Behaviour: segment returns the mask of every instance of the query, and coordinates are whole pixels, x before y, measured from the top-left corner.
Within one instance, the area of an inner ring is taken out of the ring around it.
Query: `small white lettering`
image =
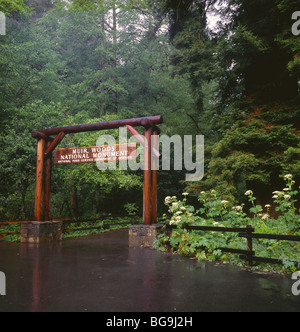
[[[2,12],[0,12],[0,35],[6,35],[6,17],[4,13]]]
[[[5,296],[6,294],[6,278],[5,273],[0,271],[0,296]]]
[[[298,36],[300,35],[300,11],[295,11],[297,12],[294,12],[292,16],[292,20],[297,20],[292,26],[292,31],[293,35]]]
[[[292,278],[292,280],[298,280],[293,284],[292,289],[292,294],[295,296],[299,296],[300,294],[300,271],[293,273]]]
[[[115,316],[114,315],[113,319],[108,319],[106,325],[108,327],[130,327],[134,329],[134,330],[138,329],[139,325],[141,321],[140,319],[124,319],[118,318]]]
[[[175,329],[178,327],[188,327],[186,326],[192,327],[193,325],[192,318],[176,317],[159,317],[161,318],[155,317],[151,317],[151,327],[169,327]]]

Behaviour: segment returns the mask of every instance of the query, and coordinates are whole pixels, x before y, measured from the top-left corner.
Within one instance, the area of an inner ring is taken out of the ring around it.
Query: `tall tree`
[[[175,73],[180,75],[187,74],[190,80],[196,103],[199,112],[203,111],[203,100],[204,98],[202,89],[204,83],[211,79],[213,49],[212,48],[213,44],[208,32],[207,25],[207,15],[208,11],[215,1],[209,1],[203,0],[199,1],[191,0],[166,0],[163,5],[169,10],[170,24],[169,33],[175,47],[175,51],[172,56],[172,62],[175,68]]]
[[[241,92],[237,87],[242,85],[243,88],[242,95],[253,98],[258,102],[264,102],[288,100],[297,97],[298,93],[298,87],[299,71],[293,70],[292,64],[299,56],[299,44],[296,37],[292,35],[291,30],[292,20],[291,22],[292,13],[299,9],[299,5],[297,0],[286,1],[272,0],[261,1],[253,0],[229,0],[224,14],[230,14],[230,21],[227,27],[227,40],[220,44],[219,52],[220,58],[220,66],[226,66],[226,71],[223,70],[224,80],[222,81],[224,85],[223,94],[223,98],[238,97],[233,91]]]
[[[291,33],[292,13],[297,9],[298,1],[284,1],[233,0],[228,2],[223,15],[230,18],[225,29],[221,30],[220,37],[216,51],[216,65],[219,83],[220,107],[225,111],[219,121],[222,121],[223,138],[209,149],[209,162],[207,166],[207,176],[202,188],[206,186],[217,188],[224,194],[234,198],[242,198],[245,188],[256,189],[261,200],[267,198],[278,184],[278,176],[284,172],[297,170],[299,166],[291,165],[291,161],[295,161],[299,156],[299,120],[300,116],[299,101],[299,69],[298,65],[299,51],[299,43]],[[299,181],[299,175],[295,173],[295,178]]]
[[[193,122],[187,117],[183,119],[182,114],[186,112],[192,113],[193,103],[186,78],[178,75],[172,78],[169,62],[172,47],[166,35],[167,18],[164,12],[150,6],[148,1],[67,1],[39,2],[27,0],[28,4],[31,8],[31,14],[23,18],[11,17],[8,23],[11,28],[6,36],[0,36],[0,76],[1,86],[0,90],[1,142],[6,147],[0,157],[1,161],[0,173],[1,185],[0,195],[1,219],[32,218],[32,207],[34,196],[34,183],[36,144],[29,132],[45,127],[61,126],[111,120],[155,114],[165,115],[165,133],[170,134],[186,134],[184,127],[190,127]],[[116,205],[111,198],[111,192],[116,193],[121,211],[124,204],[128,202],[128,197],[134,197],[142,206],[141,193],[141,173],[115,171],[100,172],[93,164],[74,167],[55,167],[53,172],[52,191],[52,210],[54,217],[85,212],[91,214],[102,209],[114,210]],[[94,145],[99,136],[85,133],[66,138],[60,145],[81,146]],[[163,180],[174,194],[181,187],[175,174]]]

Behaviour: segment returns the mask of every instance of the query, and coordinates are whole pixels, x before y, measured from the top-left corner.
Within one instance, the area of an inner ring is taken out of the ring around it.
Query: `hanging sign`
[[[56,149],[54,155],[54,165],[67,164],[93,163],[100,162],[120,161],[131,160],[135,160],[137,157],[137,143],[130,143],[128,144],[108,145],[104,146],[73,148],[60,149]]]

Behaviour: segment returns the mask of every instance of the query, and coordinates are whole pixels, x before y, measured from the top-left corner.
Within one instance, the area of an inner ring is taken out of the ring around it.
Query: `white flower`
[[[213,225],[216,226],[214,225],[219,225],[219,222],[214,222]]]
[[[245,192],[245,195],[248,196],[253,194],[253,191],[251,190],[249,190]]]
[[[278,198],[278,195],[274,195],[275,196],[271,197],[275,199]]]
[[[291,189],[287,188],[284,188],[283,191],[289,191]]]
[[[237,211],[242,211],[243,207],[241,206],[237,206],[233,208]]]
[[[201,191],[200,193],[201,195],[205,194],[205,191]]]
[[[264,221],[268,220],[269,216],[268,214],[265,214],[260,218]]]
[[[225,200],[224,201],[223,199],[221,203],[223,204],[227,204],[229,202]]]
[[[169,196],[168,195],[165,199],[165,204],[169,204],[171,200],[171,197]]]
[[[172,225],[176,222],[173,220],[171,220],[169,224],[170,225]]]
[[[171,207],[170,207],[169,211],[174,213],[178,208],[178,203],[177,202],[173,202]]]
[[[293,175],[292,174],[288,174],[283,177],[288,179],[293,177]]]
[[[267,204],[266,206],[265,204],[265,208],[271,208],[271,205]]]
[[[284,199],[290,199],[292,197],[289,195],[284,195]]]
[[[187,209],[184,207],[179,208],[183,211],[185,211]]]
[[[176,216],[175,219],[178,223],[179,222],[181,221],[181,217],[180,216]]]
[[[181,195],[186,196],[190,195],[188,194],[190,193],[184,193]]]

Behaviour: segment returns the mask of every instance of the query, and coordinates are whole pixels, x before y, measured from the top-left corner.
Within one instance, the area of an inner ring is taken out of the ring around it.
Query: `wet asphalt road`
[[[123,230],[85,238],[67,239],[60,243],[49,245],[44,244],[40,246],[0,242],[0,270],[6,274],[6,296],[0,296],[0,312],[146,312],[277,312],[300,312],[300,296],[293,296],[291,290],[293,282],[290,275],[285,276],[281,275],[255,273],[236,266],[202,262],[166,253],[161,253],[151,249],[128,248],[128,230]]]

